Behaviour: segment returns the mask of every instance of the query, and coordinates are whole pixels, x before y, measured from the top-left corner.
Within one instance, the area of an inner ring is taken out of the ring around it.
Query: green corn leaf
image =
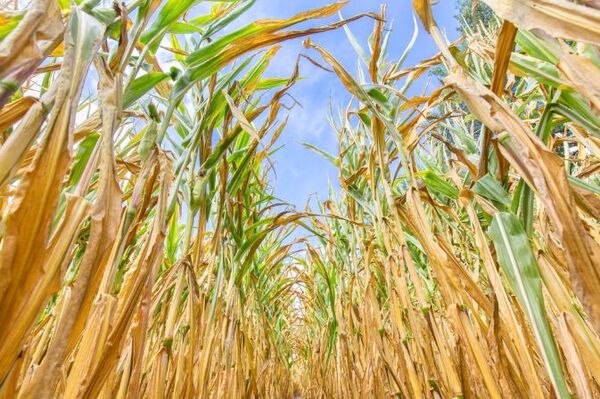
[[[303,143],[303,146],[308,149],[320,155],[329,161],[335,166],[339,165],[338,159],[333,155],[326,151],[312,144],[308,143]]]
[[[514,214],[506,212],[500,212],[494,216],[489,233],[497,253],[498,261],[506,275],[511,286],[531,325],[557,395],[561,398],[570,398],[570,396],[562,369],[559,355],[545,311],[541,282],[540,272],[526,233],[520,221]]]
[[[151,25],[145,30],[140,39],[141,42],[145,44],[152,44],[151,49],[155,51],[159,44],[163,36],[166,32],[170,25],[177,21],[188,9],[198,2],[198,0],[168,0],[161,9]]]
[[[483,197],[493,201],[495,204],[503,209],[508,209],[511,203],[511,199],[509,195],[496,178],[492,175],[488,173],[479,179],[473,186],[473,191]]]
[[[426,170],[418,174],[423,180],[426,186],[433,191],[451,199],[458,199],[458,189],[454,185],[431,170]]]
[[[125,93],[123,102],[124,104],[124,108],[127,108],[133,105],[136,101],[153,88],[158,84],[168,78],[170,76],[166,73],[158,72],[151,72],[135,79],[131,84]]]
[[[79,145],[74,157],[73,164],[71,171],[71,175],[69,181],[69,185],[73,185],[77,183],[81,177],[85,168],[94,149],[100,136],[97,132],[93,132],[86,137]]]

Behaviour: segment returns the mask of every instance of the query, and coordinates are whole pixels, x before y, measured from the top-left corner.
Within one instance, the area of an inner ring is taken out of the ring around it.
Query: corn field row
[[[559,0],[483,0],[496,13],[492,22],[469,27],[456,43],[448,43],[434,19],[429,0],[414,0],[415,37],[395,37],[386,18],[386,7],[327,24],[347,3],[336,3],[281,20],[258,20],[240,28],[229,29],[256,0],[215,1],[207,14],[190,14],[197,0],[132,0],[126,4],[91,0],[2,1],[0,12],[0,398],[600,398],[600,3]],[[331,131],[340,143],[337,155],[309,145],[337,168],[340,187],[315,209],[295,210],[276,198],[270,184],[273,154],[285,129],[290,89],[299,84],[303,63],[312,63],[335,74],[353,98],[332,116]],[[353,75],[319,41],[319,33],[345,28],[363,68]],[[284,41],[305,37],[306,51],[286,78],[264,76]],[[404,65],[419,30],[436,42],[440,53],[415,65]],[[368,19],[374,24],[369,43],[361,43],[350,33],[353,20]],[[433,71],[438,71],[441,84],[412,97],[407,93]],[[399,60],[387,57],[388,43],[410,41]]]

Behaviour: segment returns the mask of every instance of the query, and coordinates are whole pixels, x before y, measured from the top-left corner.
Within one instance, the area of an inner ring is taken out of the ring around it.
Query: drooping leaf
[[[513,290],[530,322],[557,395],[561,398],[571,398],[561,365],[560,356],[557,349],[546,313],[542,291],[540,274],[537,263],[530,245],[528,237],[519,220],[512,213],[500,212],[494,216],[489,232],[498,255],[498,261],[507,277]]]

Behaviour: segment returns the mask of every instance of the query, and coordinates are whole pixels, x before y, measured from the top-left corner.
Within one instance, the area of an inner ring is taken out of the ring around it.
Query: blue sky
[[[322,70],[306,62],[302,62],[300,72],[305,79],[297,83],[290,92],[303,107],[295,106],[289,113],[289,124],[278,142],[284,146],[271,158],[275,165],[275,173],[272,180],[275,195],[302,210],[310,196],[313,206],[317,197],[321,202],[326,199],[330,183],[337,188],[337,171],[328,161],[303,146],[302,142],[308,142],[337,155],[337,141],[328,121],[329,101],[335,112],[347,104],[350,97],[334,74]],[[397,60],[413,35],[413,14],[410,0],[392,0],[387,2],[387,28],[392,27],[388,55],[390,59]],[[300,11],[330,4],[332,0],[258,0],[241,21],[237,21],[240,25],[260,18],[287,18]],[[333,31],[312,36],[311,40],[329,50],[351,73],[356,74],[359,61],[343,30]],[[303,48],[301,39],[285,42],[266,74],[275,77],[286,77],[291,74],[297,55],[303,53],[319,60],[316,52]],[[443,0],[433,8],[436,20],[450,41],[459,37],[455,15],[456,1]],[[427,33],[419,25],[419,33],[416,44],[405,62],[405,66],[413,65],[437,53],[435,45]],[[381,2],[371,0],[350,0],[348,5],[342,10],[344,17],[367,11],[379,12]],[[363,47],[367,49],[367,39],[373,28],[373,21],[366,18],[352,23],[349,27]],[[311,21],[300,26],[315,26],[339,20],[337,16],[325,20]]]

